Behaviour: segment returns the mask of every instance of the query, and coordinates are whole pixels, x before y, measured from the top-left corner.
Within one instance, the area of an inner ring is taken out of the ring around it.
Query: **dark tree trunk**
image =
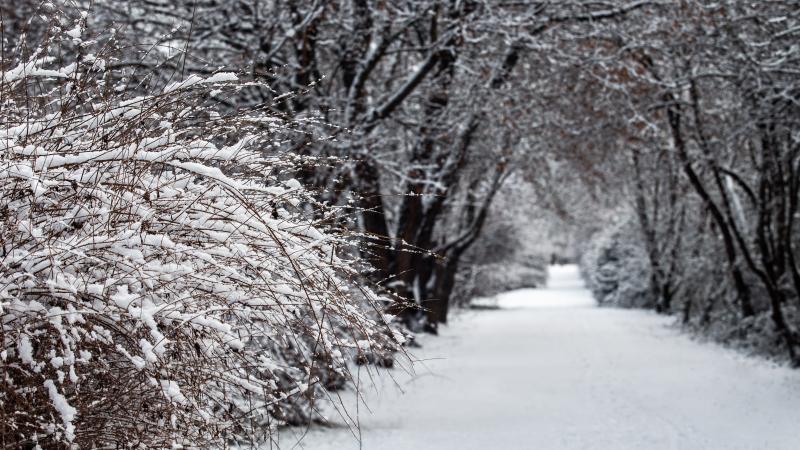
[[[737,294],[741,313],[743,317],[752,317],[755,313],[751,300],[751,295],[749,287],[745,281],[744,276],[739,265],[735,242],[724,215],[714,201],[697,173],[692,166],[681,128],[681,113],[674,98],[671,94],[667,94],[665,99],[670,105],[666,111],[669,125],[678,157],[689,180],[696,193],[699,195],[710,212],[723,237],[724,248],[729,268]]]

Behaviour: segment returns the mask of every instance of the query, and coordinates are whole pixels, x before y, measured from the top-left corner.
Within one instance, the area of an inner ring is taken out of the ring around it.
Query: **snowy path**
[[[361,446],[365,450],[420,449],[729,449],[800,449],[800,372],[778,367],[712,345],[694,342],[670,327],[667,319],[640,311],[595,308],[588,292],[582,289],[574,266],[552,267],[549,289],[514,291],[500,297],[501,310],[468,313],[457,318],[438,338],[426,338],[424,349],[416,349],[416,356],[427,361],[415,368],[415,376],[392,371],[404,395],[387,376],[377,379],[378,386],[364,394],[372,413],[360,406]],[[313,428],[299,445],[289,436],[283,436],[280,448],[329,449],[341,450],[360,448],[357,440],[345,426],[338,428]]]

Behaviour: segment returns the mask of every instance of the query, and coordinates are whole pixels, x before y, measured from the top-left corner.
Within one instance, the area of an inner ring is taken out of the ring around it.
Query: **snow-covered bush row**
[[[476,297],[489,297],[510,290],[539,287],[544,285],[547,277],[546,265],[533,267],[515,262],[497,263],[482,265],[471,265],[459,274],[459,290],[460,298],[469,299]]]
[[[612,306],[650,308],[655,307],[655,300],[651,294],[649,282],[650,278],[646,253],[641,242],[634,218],[628,216],[613,222],[595,234],[581,257],[581,270],[587,286],[592,292],[598,304]]]
[[[280,135],[303,124],[287,123],[264,108],[218,113],[215,98],[223,98],[246,85],[232,73],[218,72],[207,77],[175,75],[175,81],[152,95],[132,97],[129,86],[113,85],[114,43],[90,41],[83,14],[74,22],[54,12],[42,41],[22,43],[0,63],[0,290],[2,384],[0,391],[3,448],[220,446],[268,440],[277,425],[307,421],[314,413],[314,401],[349,379],[347,361],[359,353],[389,354],[402,340],[375,306],[379,298],[355,281],[354,262],[345,258],[346,235],[313,222],[304,211],[314,200],[292,176],[305,161],[280,153]]]
[[[739,318],[734,307],[726,305],[729,287],[726,268],[718,264],[719,250],[713,248],[714,236],[699,235],[693,238],[678,255],[683,263],[679,287],[673,292],[672,310],[685,328],[712,340],[738,348],[749,354],[785,359],[785,350],[780,333],[776,328],[768,310],[769,305],[764,300],[765,294],[758,290],[757,281],[749,277],[747,281],[758,294],[754,304],[758,311],[750,318]],[[658,291],[653,289],[652,277],[638,224],[628,211],[622,209],[619,219],[611,221],[592,235],[583,251],[580,262],[583,278],[599,305],[630,308],[658,309]],[[787,303],[784,308],[788,320],[796,324],[798,319],[797,306]]]
[[[558,239],[550,234],[549,217],[546,210],[536,203],[536,187],[521,174],[512,174],[510,180],[500,188],[487,216],[484,231],[463,257],[464,264],[460,266],[454,293],[454,301],[464,306],[479,306],[472,300],[493,296],[508,290],[539,287],[545,285],[550,254],[557,252],[556,245],[548,245]]]

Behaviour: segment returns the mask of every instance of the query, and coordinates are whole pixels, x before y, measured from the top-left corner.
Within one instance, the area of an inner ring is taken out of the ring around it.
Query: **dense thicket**
[[[389,359],[405,338],[390,327],[378,298],[360,281],[348,234],[329,225],[332,211],[322,206],[292,175],[305,165],[303,159],[286,152],[285,142],[305,125],[277,117],[265,108],[224,109],[217,100],[253,86],[229,72],[187,76],[143,95],[117,78],[118,43],[87,26],[88,15],[44,5],[47,16],[29,16],[32,34],[4,49],[0,67],[0,335],[2,341],[0,393],[0,445],[4,448],[213,447],[262,443],[271,438],[276,425],[305,423],[316,417],[316,401],[351,380],[348,362]]]

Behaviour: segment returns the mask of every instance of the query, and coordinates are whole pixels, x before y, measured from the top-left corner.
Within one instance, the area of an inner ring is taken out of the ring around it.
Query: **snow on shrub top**
[[[352,261],[341,260],[336,247],[347,243],[343,236],[315,225],[302,210],[314,200],[291,175],[302,161],[278,153],[277,136],[290,125],[262,110],[219,112],[210,94],[242,87],[234,73],[219,73],[203,78],[193,74],[152,95],[130,97],[123,85],[112,86],[116,74],[108,69],[111,55],[93,55],[85,41],[84,14],[73,24],[56,23],[37,51],[0,63],[0,227],[0,313],[2,317],[3,410],[18,409],[5,428],[5,445],[68,444],[87,446],[142,444],[147,446],[190,445],[266,439],[275,425],[306,419],[330,378],[348,378],[346,356],[360,351],[392,352],[401,336],[390,329],[382,315],[370,312],[375,296],[352,282]]]

